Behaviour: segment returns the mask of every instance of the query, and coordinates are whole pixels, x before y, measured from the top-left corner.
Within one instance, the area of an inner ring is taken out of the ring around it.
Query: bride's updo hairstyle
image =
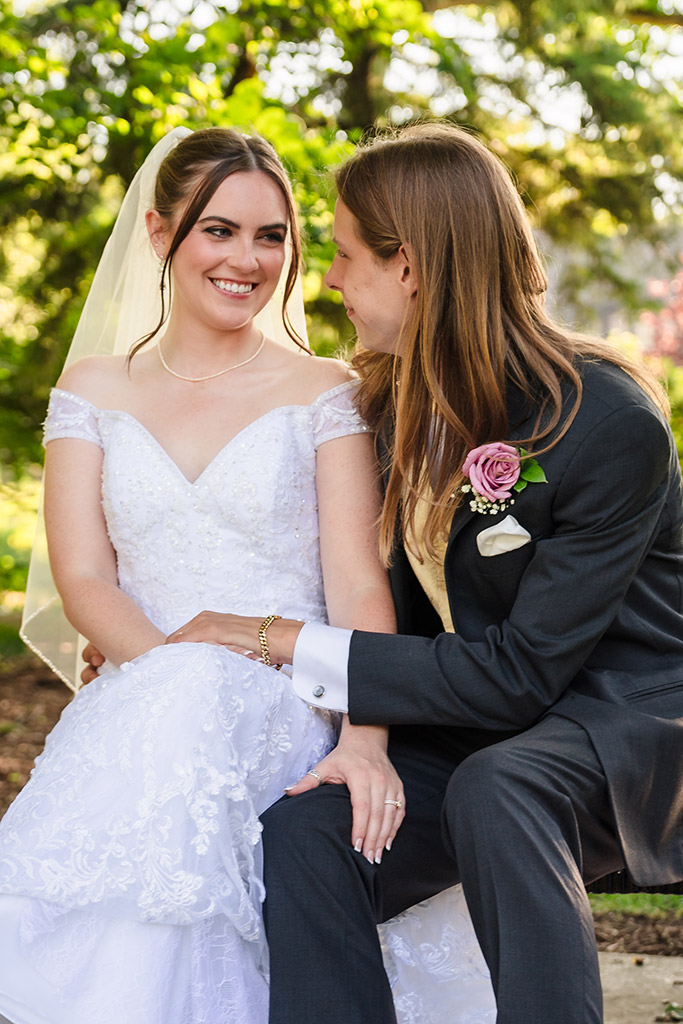
[[[661,408],[667,409],[667,398],[653,377],[602,340],[571,333],[553,322],[545,312],[546,277],[521,198],[505,165],[470,133],[448,122],[419,123],[375,138],[360,147],[336,173],[338,196],[355,218],[357,235],[381,262],[390,258],[404,245],[416,283],[416,294],[403,323],[396,355],[371,352],[357,345],[353,363],[361,377],[360,410],[369,425],[387,438],[389,478],[381,522],[382,554],[389,563],[398,515],[401,519],[404,538],[413,526],[419,496],[434,492],[424,534],[431,555],[439,538],[447,535],[453,512],[461,502],[462,466],[467,452],[478,444],[506,440],[515,424],[508,422],[506,391],[513,384],[527,398],[527,414],[539,412],[531,436],[514,442],[538,454],[554,446],[572,422],[581,401],[580,360],[600,358],[622,367],[638,381]],[[569,382],[575,396],[573,407],[562,420],[563,385]]]
[[[222,182],[234,173],[256,171],[266,174],[280,189],[287,208],[292,252],[284,289],[282,312],[285,329],[293,341],[305,351],[310,351],[292,325],[286,307],[295,285],[301,258],[301,243],[291,183],[275,149],[259,135],[244,135],[234,130],[215,127],[196,131],[182,139],[169,153],[159,167],[154,190],[154,207],[170,224],[181,214],[162,267],[160,281],[161,315],[157,326],[130,349],[129,360],[142,347],[155,337],[165,322],[169,311],[170,273],[175,253]]]

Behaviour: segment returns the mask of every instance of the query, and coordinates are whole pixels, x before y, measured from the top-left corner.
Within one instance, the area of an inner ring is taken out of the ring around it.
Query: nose
[[[237,240],[235,245],[232,249],[230,261],[235,267],[243,271],[252,271],[258,268],[258,261],[255,248],[254,240],[249,238],[242,237]]]
[[[336,256],[324,278],[324,281],[327,287],[332,290],[342,290],[339,281],[339,276],[336,269]]]

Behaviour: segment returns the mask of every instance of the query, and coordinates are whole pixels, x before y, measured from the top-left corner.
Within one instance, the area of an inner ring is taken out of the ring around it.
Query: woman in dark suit
[[[648,374],[596,339],[571,334],[550,321],[544,307],[545,278],[521,201],[503,164],[473,136],[449,124],[426,124],[362,146],[339,172],[335,233],[338,249],[327,283],[340,291],[358,335],[361,410],[376,433],[386,490],[380,533],[403,635],[391,636],[276,620],[260,633],[272,661],[294,661],[294,686],[308,702],[349,711],[351,722],[390,724],[389,753],[404,782],[406,801],[387,802],[385,815],[406,815],[390,854],[356,854],[347,787],[329,782],[325,761],[264,817],[272,1024],[382,1024],[395,1020],[374,924],[461,879],[496,991],[499,1024],[593,1024],[603,1019],[592,919],[583,884],[625,865],[640,885],[659,885],[683,879],[683,491],[664,395]],[[205,616],[193,626],[197,636],[258,650],[258,618]]]

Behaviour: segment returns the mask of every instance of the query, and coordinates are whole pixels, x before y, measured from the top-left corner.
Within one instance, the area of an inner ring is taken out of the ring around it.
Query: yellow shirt
[[[417,503],[414,525],[414,532],[405,546],[407,557],[415,575],[441,620],[445,632],[455,632],[450,611],[444,572],[445,556],[448,542],[446,538],[438,538],[436,544],[436,558],[430,557],[422,542],[426,521],[430,506],[428,501],[422,499]]]

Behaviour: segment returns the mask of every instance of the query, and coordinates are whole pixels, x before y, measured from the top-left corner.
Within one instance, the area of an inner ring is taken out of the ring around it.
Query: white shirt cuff
[[[344,712],[348,711],[348,682],[347,669],[352,631],[313,622],[304,624],[296,641],[294,652],[292,682],[294,690],[300,698],[310,705],[324,709]]]

